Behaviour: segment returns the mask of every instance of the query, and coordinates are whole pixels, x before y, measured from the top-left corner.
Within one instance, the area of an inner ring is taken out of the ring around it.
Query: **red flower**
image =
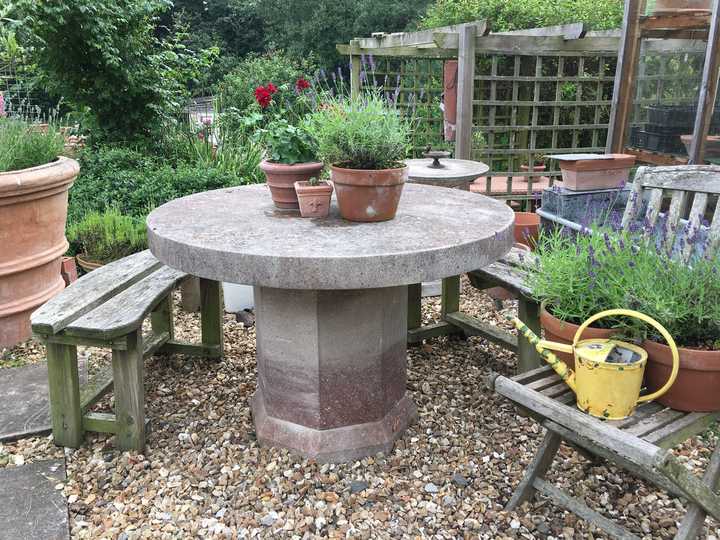
[[[278,88],[272,83],[268,83],[266,87],[267,91],[271,94],[275,94],[278,90]]]
[[[307,89],[311,86],[309,82],[303,78],[299,78],[296,82],[296,88],[298,92],[302,92],[303,90]]]
[[[264,109],[269,106],[272,100],[272,92],[267,88],[262,86],[258,86],[254,92],[255,98],[258,104]]]

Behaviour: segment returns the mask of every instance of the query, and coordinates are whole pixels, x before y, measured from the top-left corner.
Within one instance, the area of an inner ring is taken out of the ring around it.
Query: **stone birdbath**
[[[209,279],[254,285],[257,333],[257,388],[251,404],[257,437],[261,444],[279,446],[320,461],[346,461],[392,449],[393,443],[416,417],[415,405],[406,391],[406,366],[408,285],[461,273],[488,265],[505,254],[513,243],[513,213],[508,207],[492,199],[457,190],[407,184],[395,219],[377,223],[351,223],[340,218],[335,204],[326,219],[301,219],[298,213],[275,210],[265,185],[245,186],[200,193],[170,202],[151,212],[147,222],[150,249],[157,258],[172,267]]]
[[[489,170],[489,166],[482,162],[460,159],[449,159],[450,152],[444,151],[429,151],[423,154],[424,158],[418,159],[409,159],[405,161],[409,168],[409,182],[414,183],[467,190],[474,180],[486,174]]]

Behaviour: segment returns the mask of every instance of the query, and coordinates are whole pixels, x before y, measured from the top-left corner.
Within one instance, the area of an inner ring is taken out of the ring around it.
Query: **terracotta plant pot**
[[[517,295],[510,291],[502,287],[494,287],[485,290],[486,294],[495,300],[503,301],[512,299],[517,298]],[[520,249],[524,251],[530,252],[532,250],[527,245],[520,243],[515,242],[514,247]],[[472,282],[471,274],[468,275]]]
[[[66,287],[60,271],[62,257],[69,246],[64,234],[67,214],[68,190],[79,173],[79,164],[71,159],[61,157],[51,163],[23,170],[0,173],[0,269],[0,347],[10,347],[29,338],[31,333],[29,316],[35,309]]]
[[[301,163],[290,165],[270,162],[266,160],[261,162],[260,167],[266,175],[267,183],[270,189],[272,198],[276,207],[284,209],[299,209],[298,199],[295,190],[294,183],[300,181],[306,181],[313,177],[319,177],[323,164],[319,162]]]
[[[294,186],[298,197],[301,216],[305,218],[326,218],[329,212],[333,186],[326,182],[320,182],[319,185],[310,185],[309,182],[295,182]]]
[[[690,10],[711,10],[711,0],[656,0],[654,11],[654,13],[668,12]]]
[[[677,378],[667,393],[655,400],[663,405],[682,411],[699,412],[720,411],[720,351],[698,350],[679,347],[680,367]],[[672,366],[672,355],[669,346],[646,339],[641,346],[648,352],[648,361],[645,373],[645,381],[651,393],[664,385],[670,374]]]
[[[622,154],[610,154],[612,159],[593,159],[561,160],[560,165],[564,188],[575,191],[583,191],[599,189],[613,189],[628,181],[630,169],[634,166],[636,158],[632,155]]]
[[[391,220],[395,217],[404,184],[408,177],[408,166],[394,169],[372,170],[347,169],[331,165],[331,177],[336,191],[340,215],[346,220],[360,222],[374,222]]]
[[[708,135],[706,138],[704,153],[704,159],[716,159],[720,158],[720,136],[716,136]],[[687,135],[682,135],[681,139],[686,149],[688,154],[690,154],[693,137],[690,133]]]
[[[528,246],[531,250],[536,246],[539,235],[540,220],[540,216],[532,212],[515,212],[515,219],[514,234],[515,242]]]
[[[458,60],[446,60],[444,63],[443,85],[444,93],[444,107],[443,111],[444,123],[444,137],[445,141],[454,141],[456,133],[457,101]]]
[[[82,268],[84,272],[88,273],[103,266],[103,263],[97,262],[87,258],[87,255],[77,255],[76,258],[77,264]]]
[[[61,263],[61,274],[66,287],[78,279],[78,274],[76,262],[74,257],[69,257],[63,256]]]
[[[544,330],[544,339],[564,343],[571,344],[579,326],[571,323],[562,321],[548,312],[543,304],[540,313],[540,321],[541,325]],[[580,339],[606,339],[611,337],[617,333],[615,330],[590,327],[585,330]],[[572,354],[555,351],[553,351],[556,356],[562,360],[569,366],[574,369],[574,358]]]
[[[532,172],[544,172],[546,169],[546,165],[541,163],[539,164],[535,164],[532,168]],[[523,172],[530,172],[530,166],[526,164],[520,166],[520,170]],[[522,178],[527,179],[527,176]]]

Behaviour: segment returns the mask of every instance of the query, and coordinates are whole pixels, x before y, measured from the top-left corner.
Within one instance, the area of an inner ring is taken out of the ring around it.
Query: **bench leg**
[[[151,314],[151,324],[154,335],[160,335],[166,332],[168,335],[168,340],[174,340],[174,324],[173,313],[172,296],[168,295],[155,309]]]
[[[523,478],[504,509],[509,511],[514,510],[524,502],[529,500],[533,497],[537,490],[534,484],[536,479],[542,478],[551,465],[560,445],[562,439],[558,434],[548,429],[546,434],[536,454],[527,469]]]
[[[702,526],[706,517],[706,513],[702,507],[693,501],[689,506],[688,511],[681,524],[675,537],[675,540],[691,540],[699,537]],[[703,478],[704,483],[708,485],[715,492],[720,485],[720,443],[718,443],[712,455]]]
[[[51,409],[52,427],[54,441],[56,445],[74,448],[79,448],[82,444],[84,436],[82,425],[82,415],[80,398],[77,353],[76,346],[53,343],[47,343],[49,397]]]
[[[145,448],[144,375],[143,349],[141,331],[135,331],[127,336],[127,350],[113,350],[112,354],[115,406],[115,414],[117,426],[116,442],[119,450],[135,450],[142,453]]]
[[[537,335],[541,335],[539,312],[540,308],[539,304],[530,299],[523,297],[521,294],[518,299],[518,318]],[[526,339],[519,337],[518,342],[518,373],[523,373],[536,368],[542,366],[543,362],[535,347]]]
[[[414,330],[420,328],[422,324],[422,315],[421,311],[422,307],[422,284],[412,284],[408,286],[408,331]]]
[[[220,351],[215,358],[221,358],[223,355],[223,304],[221,284],[219,282],[200,278],[200,284],[201,306],[201,321],[202,341],[203,345],[218,346]]]
[[[448,313],[457,313],[460,309],[460,275],[442,279],[441,306],[441,315],[443,320]]]

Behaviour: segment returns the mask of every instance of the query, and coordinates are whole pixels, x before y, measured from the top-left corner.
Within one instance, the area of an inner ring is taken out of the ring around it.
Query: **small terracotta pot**
[[[78,279],[78,273],[75,258],[66,256],[62,257],[61,266],[61,274],[64,281],[66,287]]]
[[[698,350],[679,347],[680,367],[677,378],[667,393],[655,400],[668,407],[682,411],[697,412],[707,412],[720,410],[720,351]],[[645,373],[645,380],[649,391],[653,392],[662,387],[669,377],[672,366],[672,354],[669,346],[646,339],[641,346],[648,352],[648,361]]]
[[[515,219],[514,234],[515,242],[525,245],[532,249],[536,246],[539,235],[540,217],[539,215],[533,212],[515,212]]]
[[[391,220],[395,217],[404,184],[408,178],[408,166],[394,169],[373,170],[348,169],[332,165],[331,170],[331,177],[336,191],[340,215],[346,220],[360,222],[374,222]]]
[[[532,168],[532,172],[544,172],[546,169],[546,165],[541,163],[539,164],[535,164]],[[530,166],[526,164],[520,166],[520,170],[523,172],[530,172]],[[527,177],[523,177],[524,178],[527,182]]]
[[[267,183],[270,189],[272,198],[276,207],[284,209],[299,209],[298,199],[295,190],[294,183],[300,181],[306,181],[313,177],[319,177],[323,164],[319,162],[301,163],[290,165],[272,162],[265,160],[261,162],[260,167],[266,175]]]
[[[30,316],[35,309],[64,289],[65,285],[60,270],[62,256],[67,251],[68,243],[65,237],[65,227],[67,212],[68,191],[79,171],[79,163],[70,159],[61,157],[50,163],[22,170],[0,173],[0,348],[12,346],[31,337]]]
[[[330,203],[333,190],[333,186],[326,182],[320,182],[319,185],[310,185],[309,182],[295,182],[294,186],[298,197],[301,216],[305,218],[322,218],[327,217],[330,207]]]
[[[543,305],[540,312],[540,321],[541,325],[544,330],[544,338],[549,341],[571,344],[579,326],[568,322],[563,321],[555,317],[547,311]],[[612,329],[607,329],[588,327],[583,333],[580,339],[608,339],[618,332]],[[569,353],[565,353],[557,351],[552,352],[574,370],[574,356]]]
[[[86,272],[90,272],[103,266],[103,263],[96,262],[91,260],[87,258],[87,255],[76,255],[77,264]]]
[[[502,301],[517,298],[517,295],[510,291],[500,286],[484,290],[492,299]],[[530,252],[532,250],[527,245],[515,242],[514,247],[520,249],[524,251]]]

